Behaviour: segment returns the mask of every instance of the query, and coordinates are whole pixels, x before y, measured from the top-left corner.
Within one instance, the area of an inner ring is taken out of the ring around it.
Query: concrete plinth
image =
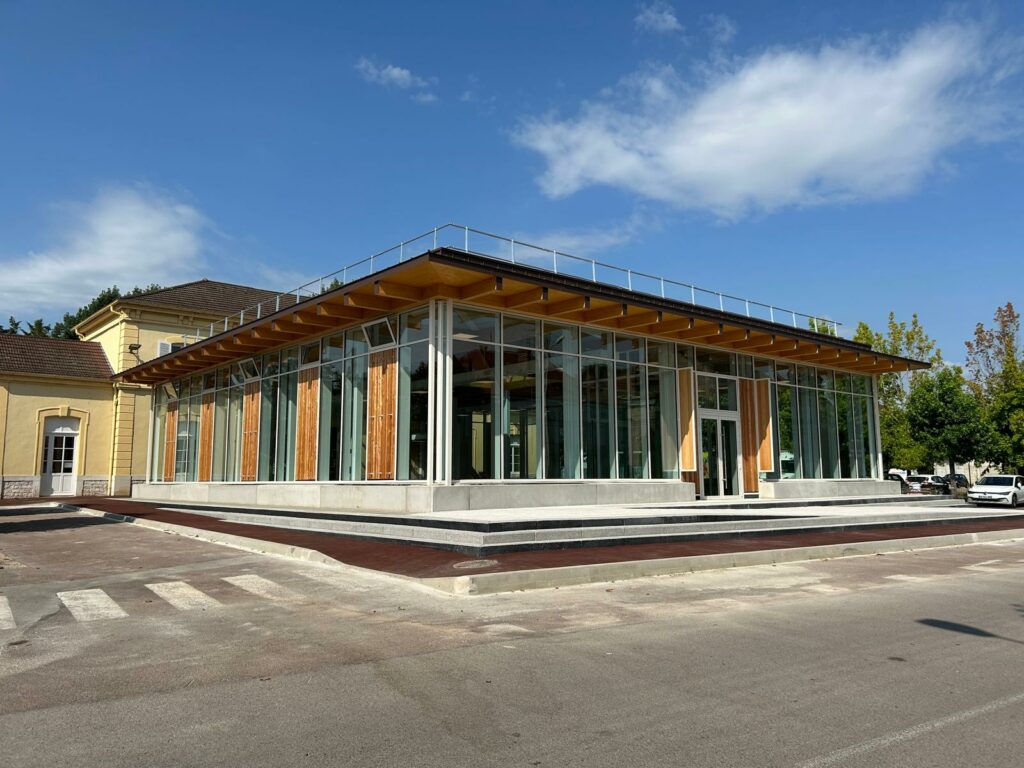
[[[787,499],[806,498],[858,497],[883,496],[899,496],[901,492],[900,485],[897,481],[885,481],[869,479],[788,479],[779,481],[760,481],[759,486],[759,494],[761,498]]]
[[[449,486],[403,483],[144,483],[133,485],[132,498],[149,501],[378,512],[394,514],[411,514],[468,510],[553,507],[605,504],[669,503],[688,502],[695,500],[695,489],[692,483],[674,481],[598,482],[542,482],[466,483]]]

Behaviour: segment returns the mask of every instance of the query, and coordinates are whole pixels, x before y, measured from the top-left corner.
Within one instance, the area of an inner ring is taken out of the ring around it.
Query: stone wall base
[[[530,508],[608,504],[668,503],[689,502],[695,500],[695,489],[692,483],[674,481],[634,482],[550,482],[468,483],[449,486],[393,483],[356,483],[352,484],[322,483],[144,483],[133,485],[132,495],[135,499],[168,502],[241,505],[284,508],[308,508],[341,511],[370,511],[406,514],[484,509]]]
[[[20,478],[16,479],[12,478],[0,478],[0,498],[6,499],[19,498],[34,498],[39,494],[38,481],[30,478],[24,479]]]
[[[901,494],[900,484],[895,481],[886,481],[870,479],[848,479],[836,480],[814,479],[792,479],[776,481],[760,481],[759,486],[759,494],[761,498],[789,499],[796,498],[824,498],[870,496],[897,496]]]

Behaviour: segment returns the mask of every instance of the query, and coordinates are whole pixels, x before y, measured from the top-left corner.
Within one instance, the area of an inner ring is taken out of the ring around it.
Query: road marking
[[[253,594],[273,600],[286,601],[302,599],[301,595],[270,580],[254,574],[245,574],[240,576],[226,577],[222,580]]]
[[[202,610],[221,607],[220,602],[183,581],[155,583],[144,585],[150,590],[179,610]]]
[[[101,589],[87,589],[57,593],[57,597],[67,608],[75,619],[82,622],[104,619],[121,618],[126,617],[127,613],[111,598]]]
[[[932,580],[927,577],[902,574],[894,574],[883,577],[888,580],[908,582],[914,583],[917,582],[924,582]]]
[[[953,725],[1020,703],[1024,703],[1024,692],[1022,692],[941,718],[923,723],[821,756],[800,764],[797,768],[821,768],[839,763],[854,757],[888,747],[926,734]]]
[[[0,596],[0,630],[6,630],[15,629],[16,625],[14,619],[8,600],[5,596]]]
[[[1000,570],[995,568],[987,567],[1002,562],[1000,559],[993,559],[979,562],[968,566],[961,566],[961,569],[968,570],[972,570],[986,572],[990,572]]]

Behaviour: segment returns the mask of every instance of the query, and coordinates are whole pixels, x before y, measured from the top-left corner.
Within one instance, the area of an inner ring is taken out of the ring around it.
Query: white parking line
[[[250,593],[276,601],[290,601],[303,599],[301,595],[270,580],[254,574],[245,574],[240,576],[226,577],[223,580]]]
[[[11,611],[8,599],[4,596],[0,596],[0,630],[6,630],[15,629],[16,627],[12,611]]]
[[[800,764],[799,768],[822,768],[844,762],[854,757],[888,747],[923,735],[950,726],[1011,706],[1024,702],[1024,692],[1000,699],[941,718],[926,722],[830,753]]]
[[[203,610],[221,607],[220,602],[183,581],[155,583],[144,585],[150,590],[179,610]]]
[[[105,619],[122,618],[127,616],[126,612],[111,598],[102,589],[87,589],[56,593],[58,599],[65,605],[76,620],[84,622]]]

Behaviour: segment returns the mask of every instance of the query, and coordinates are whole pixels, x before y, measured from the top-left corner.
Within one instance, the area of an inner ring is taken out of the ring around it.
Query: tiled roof
[[[7,334],[0,334],[0,375],[7,373],[29,374],[87,379],[108,380],[114,374],[100,343]]]
[[[120,299],[122,303],[143,304],[184,309],[219,315],[232,315],[244,309],[248,309],[262,302],[267,302],[262,312],[266,314],[278,292],[246,286],[215,281],[207,279],[199,280]],[[283,307],[295,302],[294,296],[285,294],[281,300]]]

